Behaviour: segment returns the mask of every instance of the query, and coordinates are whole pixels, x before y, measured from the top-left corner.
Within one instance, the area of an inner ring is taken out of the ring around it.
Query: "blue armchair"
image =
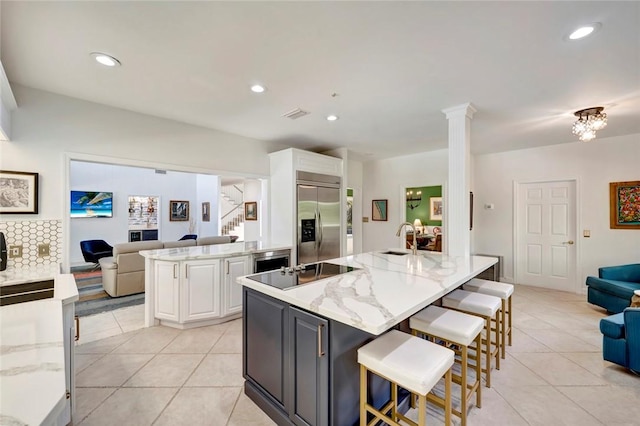
[[[113,247],[107,243],[103,240],[85,240],[80,242],[80,246],[85,262],[93,263],[98,264],[100,258],[112,256]]]
[[[600,322],[600,329],[603,335],[603,358],[608,361],[615,363],[628,368],[638,374],[640,374],[640,308],[626,308],[623,312],[603,318]]]
[[[630,306],[632,296],[635,290],[640,290],[640,263],[636,264],[631,264],[598,268],[598,277],[589,276],[586,280],[586,285],[588,286],[587,299],[589,303],[605,308],[610,313],[621,313],[625,308]]]

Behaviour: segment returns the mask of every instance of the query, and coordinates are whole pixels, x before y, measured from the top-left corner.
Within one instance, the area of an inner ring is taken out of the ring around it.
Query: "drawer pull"
[[[79,316],[77,315],[76,314],[74,318],[75,322],[75,341],[78,341],[80,336],[80,327]]]
[[[319,324],[318,326],[317,335],[318,353],[318,357],[321,357],[325,355],[325,353],[322,349],[322,334],[324,326],[324,324]]]

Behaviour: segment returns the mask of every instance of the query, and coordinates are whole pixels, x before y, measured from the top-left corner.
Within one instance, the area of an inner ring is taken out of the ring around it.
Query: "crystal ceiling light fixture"
[[[594,139],[596,136],[596,131],[603,129],[607,124],[607,115],[601,111],[605,108],[601,107],[592,107],[577,111],[573,114],[579,119],[573,124],[572,132],[577,135],[581,141],[588,141]]]
[[[421,191],[418,191],[414,194],[413,190],[409,190],[406,194],[406,200],[408,207],[412,210],[419,206],[421,202],[422,198],[422,194]]]
[[[121,65],[120,61],[114,57],[104,53],[98,52],[92,52],[91,55],[97,62],[105,66],[112,67],[116,67]]]

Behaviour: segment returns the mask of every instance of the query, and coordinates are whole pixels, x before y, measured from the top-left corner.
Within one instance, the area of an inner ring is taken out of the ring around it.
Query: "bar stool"
[[[445,381],[445,397],[443,401],[445,409],[445,425],[451,425],[451,368],[454,362],[454,352],[439,345],[397,330],[392,330],[358,349],[358,362],[360,366],[360,426],[367,426],[367,416],[369,412],[376,417],[368,424],[375,424],[379,420],[394,426],[400,426],[399,419],[416,426],[422,426],[426,424],[426,396],[444,375]],[[368,371],[391,382],[391,400],[379,410],[368,403],[367,380]],[[418,424],[398,412],[398,386],[406,389],[418,397]]]
[[[453,310],[431,305],[414,315],[409,320],[413,336],[421,334],[431,338],[442,340],[448,348],[456,346],[460,349],[453,349],[461,358],[461,375],[452,372],[452,380],[461,386],[460,411],[452,407],[452,413],[461,418],[462,426],[466,425],[468,405],[475,391],[476,397],[476,407],[481,408],[481,365],[478,359],[472,366],[475,370],[475,379],[472,384],[467,382],[467,368],[469,364],[468,353],[468,346],[475,341],[476,348],[481,348],[481,333],[484,327],[484,322],[482,318]]]
[[[442,298],[442,306],[474,315],[478,316],[484,319],[485,338],[482,340],[484,344],[484,348],[476,347],[476,362],[481,363],[481,354],[484,353],[486,358],[486,366],[481,370],[485,373],[486,383],[486,387],[490,387],[490,379],[492,358],[495,358],[496,369],[500,370],[500,341],[499,337],[500,323],[501,299],[497,297],[463,290],[455,290]],[[491,338],[491,331],[494,330],[491,322],[495,322],[495,342]]]
[[[501,298],[502,302],[501,326],[501,355],[503,359],[505,358],[506,344],[506,338],[508,335],[508,345],[512,347],[512,295],[515,287],[511,284],[475,278],[463,285],[463,290],[471,291],[494,296]]]

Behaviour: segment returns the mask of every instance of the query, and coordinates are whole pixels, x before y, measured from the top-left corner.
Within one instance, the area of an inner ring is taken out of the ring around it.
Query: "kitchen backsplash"
[[[8,268],[20,268],[39,264],[58,263],[62,261],[62,220],[39,220],[23,221],[17,220],[15,221],[0,221],[0,232],[4,232],[8,251],[11,246],[22,245],[22,257],[13,257],[8,253],[7,264]],[[42,244],[49,244],[49,254],[45,256],[38,256],[38,246]]]

